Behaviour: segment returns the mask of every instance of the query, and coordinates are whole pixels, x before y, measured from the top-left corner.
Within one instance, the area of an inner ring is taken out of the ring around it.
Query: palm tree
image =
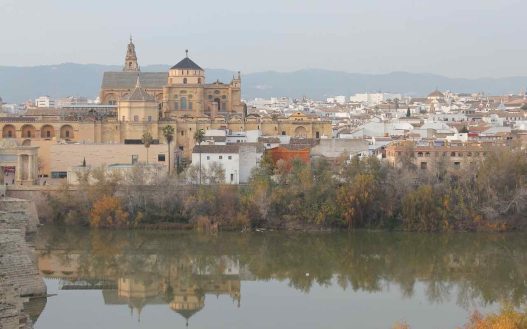
[[[162,128],[163,137],[164,136],[165,137],[168,147],[168,173],[170,176],[171,170],[171,164],[170,147],[170,143],[172,142],[174,134],[174,128],[171,126],[168,125]]]
[[[143,143],[145,148],[146,148],[147,153],[146,162],[147,166],[149,163],[149,148],[153,141],[153,138],[150,132],[145,132],[142,136],[142,143]]]
[[[205,137],[205,133],[203,129],[200,129],[196,131],[194,135],[194,138],[196,142],[200,146],[203,141],[204,141]],[[199,183],[201,186],[201,172],[202,168],[201,163],[201,148],[199,148]]]

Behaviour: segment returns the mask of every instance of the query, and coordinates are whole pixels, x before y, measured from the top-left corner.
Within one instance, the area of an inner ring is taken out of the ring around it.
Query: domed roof
[[[182,69],[195,70],[199,70],[204,71],[203,69],[188,57],[188,49],[186,52],[186,57],[183,59],[178,63],[172,67],[171,66],[171,70],[174,69]]]
[[[123,100],[130,101],[145,101],[143,102],[152,101],[150,102],[155,101],[155,98],[149,94],[141,87],[140,78],[138,75],[136,86],[134,90],[133,90],[131,94],[123,98]]]
[[[431,93],[426,97],[430,98],[434,98],[432,97],[439,98],[443,98],[446,96],[438,90],[437,89]]]

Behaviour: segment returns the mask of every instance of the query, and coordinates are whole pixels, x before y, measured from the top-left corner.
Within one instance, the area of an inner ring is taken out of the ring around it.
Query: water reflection
[[[453,303],[465,309],[500,303],[510,303],[517,306],[525,303],[527,271],[527,240],[523,234],[452,234],[446,235],[358,232],[350,234],[299,234],[277,233],[244,234],[228,233],[210,236],[181,232],[146,232],[90,231],[47,227],[40,231],[36,241],[39,270],[45,278],[59,280],[60,290],[101,290],[105,305],[128,305],[131,314],[139,321],[145,305],[165,305],[188,320],[206,307],[207,295],[226,296],[232,301],[234,310],[241,305],[241,282],[279,280],[304,293],[309,293],[314,286],[334,287],[355,292],[386,293],[388,287],[397,286],[405,298],[412,298],[421,287],[429,303]]]

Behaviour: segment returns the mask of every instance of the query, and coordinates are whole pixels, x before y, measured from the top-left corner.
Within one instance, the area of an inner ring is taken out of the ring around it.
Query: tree
[[[146,162],[148,166],[149,160],[149,148],[153,141],[153,137],[152,136],[149,132],[145,132],[142,137],[142,141],[147,152]]]
[[[127,224],[128,220],[128,213],[123,210],[120,199],[114,196],[103,196],[94,203],[92,209],[90,213],[90,226],[97,228],[111,228],[122,227]]]
[[[200,144],[204,141],[205,137],[205,133],[203,129],[200,129],[196,131],[194,135],[195,142],[200,146],[202,145]],[[202,178],[201,172],[202,168],[201,161],[201,148],[199,146],[199,183],[201,186],[201,176]]]
[[[172,126],[166,125],[168,126],[163,127],[162,131],[167,143],[168,149],[168,173],[170,176],[171,170],[171,159],[170,152],[171,154],[170,147],[170,143],[172,142],[174,134],[174,129]]]
[[[407,108],[406,117],[410,117],[411,116],[411,112],[409,107]]]

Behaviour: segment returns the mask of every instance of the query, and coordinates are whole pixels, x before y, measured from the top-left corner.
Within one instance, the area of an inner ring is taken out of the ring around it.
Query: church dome
[[[437,89],[431,93],[426,97],[431,98],[443,98],[445,97],[443,93],[442,93],[438,90]]]
[[[171,68],[171,70],[175,70],[173,69],[180,70],[198,70],[203,71],[203,69],[188,57],[188,49],[186,52],[187,56]]]
[[[138,75],[135,89],[131,92],[131,94],[123,98],[123,100],[128,101],[135,101],[150,102],[154,102],[155,98],[149,94],[142,88],[140,80],[140,78]]]

